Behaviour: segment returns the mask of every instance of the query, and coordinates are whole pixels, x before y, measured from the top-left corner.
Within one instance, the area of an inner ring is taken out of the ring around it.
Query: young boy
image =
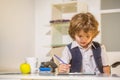
[[[92,41],[97,35],[99,33],[98,28],[98,23],[94,16],[90,13],[89,12],[87,13],[81,13],[77,14],[71,19],[70,24],[69,30],[69,34],[73,40],[73,42],[67,45],[64,50],[61,58],[66,64],[61,63],[58,68],[58,72],[61,73],[67,73],[68,71],[73,72],[91,73],[105,73],[109,74],[110,72],[110,67],[109,67],[107,58],[106,54],[105,47],[97,42]]]

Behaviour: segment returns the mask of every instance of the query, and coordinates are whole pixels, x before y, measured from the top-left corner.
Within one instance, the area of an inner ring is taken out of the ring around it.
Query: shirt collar
[[[76,47],[79,47],[81,50],[83,47],[79,45],[76,41],[73,41],[71,46],[71,50],[72,49]],[[92,47],[96,49],[95,45],[94,45],[92,41],[88,46],[87,48],[88,48]]]

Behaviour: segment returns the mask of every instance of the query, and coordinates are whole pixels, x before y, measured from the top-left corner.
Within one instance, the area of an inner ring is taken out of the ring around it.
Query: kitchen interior
[[[70,20],[73,15],[81,11],[82,12],[90,12],[94,14],[99,23],[99,28],[100,32],[98,36],[94,40],[104,44],[105,44],[110,65],[111,65],[116,62],[120,62],[120,36],[119,38],[120,30],[120,22],[119,24],[120,18],[120,0],[0,0],[0,72],[20,72],[20,64],[24,62],[26,57],[34,57],[38,58],[38,66],[39,68],[41,62],[49,61],[54,53],[60,55],[65,45],[71,42],[72,41],[67,32],[66,32],[68,27],[60,28],[58,27],[65,26],[66,26],[66,23],[62,25],[56,24],[51,23],[52,20],[61,19]],[[116,73],[120,75],[120,65],[116,66],[118,67],[112,68],[111,73]],[[73,8],[74,9],[70,8],[65,9],[65,7],[60,8],[58,7],[64,6],[63,4],[67,5],[67,4],[72,3],[74,4],[70,4]],[[58,26],[57,30],[53,26]],[[77,4],[78,2],[83,3],[78,5]],[[65,10],[69,10],[67,11],[64,13]]]

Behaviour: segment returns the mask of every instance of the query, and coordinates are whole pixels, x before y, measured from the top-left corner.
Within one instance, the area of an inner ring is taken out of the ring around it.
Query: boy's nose
[[[82,42],[85,42],[86,40],[85,36],[84,38],[83,36],[81,39]]]

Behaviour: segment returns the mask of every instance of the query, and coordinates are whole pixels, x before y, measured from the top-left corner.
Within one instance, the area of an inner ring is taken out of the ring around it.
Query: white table
[[[18,79],[25,80],[44,80],[42,79],[47,80],[120,80],[120,77],[107,76],[103,76],[89,75],[47,75],[33,74],[26,75],[20,74],[3,74],[1,75],[0,73],[0,80],[4,80],[7,79],[5,80],[10,79],[15,79],[13,80],[17,79],[18,80]]]

